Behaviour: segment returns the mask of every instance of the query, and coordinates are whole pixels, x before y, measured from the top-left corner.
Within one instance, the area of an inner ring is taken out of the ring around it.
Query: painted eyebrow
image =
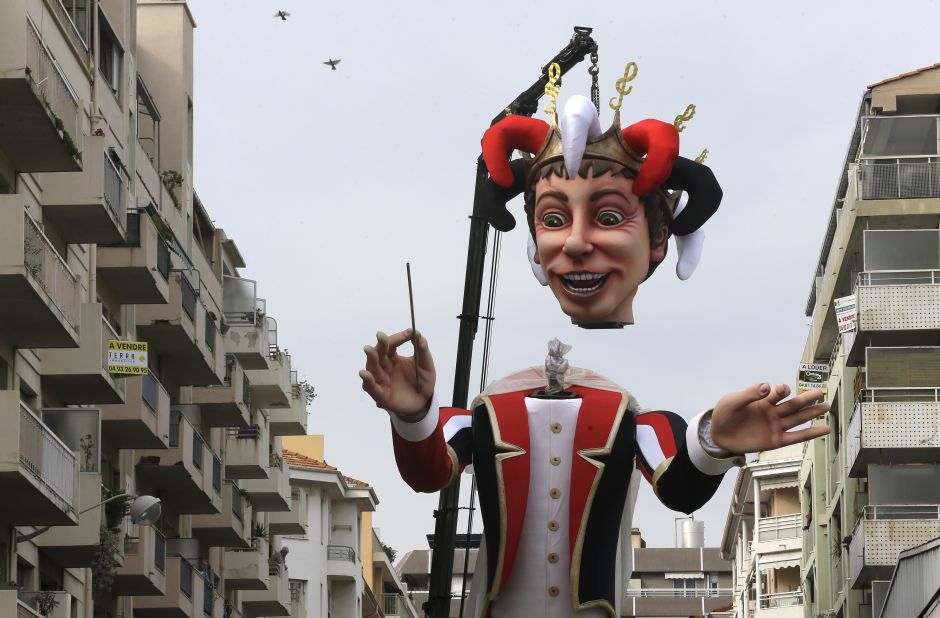
[[[549,197],[553,197],[558,199],[564,203],[568,203],[568,195],[560,191],[546,191],[539,196],[537,203],[544,198]]]
[[[602,189],[594,193],[590,196],[589,201],[593,202],[597,200],[606,195],[616,195],[623,198],[625,200],[629,201],[628,197],[622,192],[616,189],[608,188],[606,189]]]

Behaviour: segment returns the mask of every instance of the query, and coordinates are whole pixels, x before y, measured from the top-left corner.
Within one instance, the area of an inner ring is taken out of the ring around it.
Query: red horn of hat
[[[485,133],[482,140],[482,154],[491,177],[496,184],[503,187],[511,187],[514,181],[514,177],[510,167],[508,154],[516,149],[533,154],[538,152],[544,144],[551,127],[544,121],[524,116],[509,115],[489,128]]]
[[[679,153],[679,135],[674,125],[653,119],[647,119],[624,128],[621,133],[623,140],[637,155],[646,157],[633,186],[634,195],[642,196],[659,186],[669,178],[674,163]]]

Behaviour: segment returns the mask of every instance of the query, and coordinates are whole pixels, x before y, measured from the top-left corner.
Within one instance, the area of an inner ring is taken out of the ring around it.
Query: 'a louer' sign
[[[139,375],[148,373],[148,342],[108,340],[108,372],[114,374]]]

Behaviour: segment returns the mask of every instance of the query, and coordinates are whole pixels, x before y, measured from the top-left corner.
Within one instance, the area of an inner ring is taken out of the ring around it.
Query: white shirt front
[[[504,618],[526,616],[544,616],[548,618],[604,618],[607,613],[597,607],[576,614],[572,608],[570,583],[569,492],[575,430],[582,399],[548,399],[526,398],[529,430],[530,477],[525,519],[512,571],[500,596],[491,606],[492,618]]]

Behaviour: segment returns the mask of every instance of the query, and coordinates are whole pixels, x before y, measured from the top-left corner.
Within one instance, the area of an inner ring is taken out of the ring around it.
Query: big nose
[[[575,221],[572,226],[571,233],[566,240],[563,246],[563,250],[569,257],[576,258],[580,258],[593,251],[593,246],[588,237],[586,227],[583,222]]]

